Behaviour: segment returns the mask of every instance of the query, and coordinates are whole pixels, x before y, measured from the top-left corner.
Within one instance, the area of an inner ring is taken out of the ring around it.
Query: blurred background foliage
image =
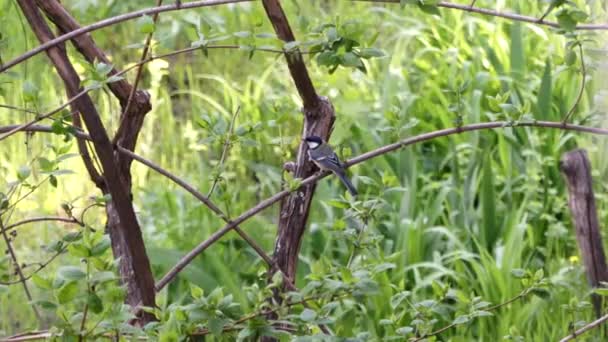
[[[558,130],[530,128],[508,128],[448,136],[411,146],[349,169],[362,197],[361,207],[375,209],[361,241],[356,242],[356,221],[341,184],[333,177],[319,182],[300,256],[297,283],[299,287],[345,267],[355,244],[358,248],[354,266],[370,263],[387,267],[374,278],[380,290],[360,300],[347,299],[331,324],[338,335],[378,338],[409,332],[398,327],[418,325],[416,318],[437,328],[452,322],[459,299],[478,297],[495,305],[519,294],[524,287],[511,271],[541,270],[552,287],[495,311],[495,317],[484,317],[444,332],[444,339],[455,341],[514,339],[554,340],[565,335],[570,327],[592,318],[585,275],[579,260],[558,162],[562,153],[578,146],[587,149],[591,158],[601,225],[608,223],[606,138]],[[304,57],[317,90],[333,102],[337,118],[330,142],[345,159],[406,137],[456,125],[495,120],[560,120],[574,103],[580,88],[580,59],[565,46],[572,39],[546,27],[439,8],[439,15],[426,13],[414,7],[338,0],[334,1],[282,1],[300,47],[305,51],[337,36],[357,41],[371,56],[326,56]],[[301,104],[281,54],[256,50],[260,48],[282,49],[259,2],[162,13],[155,29],[152,51],[156,55],[200,44],[208,48],[147,63],[141,85],[151,93],[153,109],[147,116],[135,151],[179,175],[206,194],[216,179],[218,184],[211,198],[232,217],[281,189],[283,163],[294,159],[302,128]],[[183,190],[138,163],[132,164],[134,202],[157,279],[185,253],[224,224]],[[247,312],[254,309],[243,287],[265,283],[263,262],[232,232],[200,256],[159,297],[159,303],[176,303],[188,296],[190,282],[209,292],[220,286]],[[66,100],[62,84],[44,54],[39,55],[0,76],[0,102],[37,111],[52,109]],[[30,216],[63,215],[62,202],[80,213],[98,194],[77,157],[60,162],[61,168],[74,173],[58,176],[57,187],[46,181],[18,205],[5,224]],[[572,121],[606,128],[606,33],[579,32],[588,73],[585,90]],[[65,142],[62,135],[20,134],[1,142],[0,174],[7,183],[17,179],[20,166],[30,167],[32,184],[43,180],[39,158],[56,159],[51,146],[77,151],[73,140]],[[145,18],[94,31],[92,36],[120,71],[138,60],[150,21]],[[20,260],[27,264],[26,273],[51,255],[44,247],[77,228],[50,222],[19,227],[14,244]],[[0,55],[4,62],[38,45],[14,1],[0,0]],[[10,286],[0,291],[0,329],[7,335],[37,326],[30,307],[13,304],[26,301],[21,286]],[[111,16],[154,5],[154,1],[65,0],[64,4],[83,25]],[[276,205],[240,226],[272,252],[278,215]],[[548,3],[541,1],[479,1],[475,5],[540,17]],[[107,90],[97,90],[91,93],[110,133],[117,128],[120,106]],[[589,17],[588,22],[606,22],[606,4],[602,1],[574,1]],[[34,115],[0,107],[0,125],[27,122]],[[103,229],[104,209],[92,208],[84,219],[95,228]],[[61,265],[79,262],[77,257],[65,253],[41,273],[50,275]],[[86,63],[69,44],[69,53],[84,78],[93,78]],[[226,137],[232,142],[225,164],[218,164]],[[5,280],[12,271],[6,257],[2,264]],[[232,45],[236,48],[216,49],[212,45]],[[238,109],[233,132],[228,127]]]

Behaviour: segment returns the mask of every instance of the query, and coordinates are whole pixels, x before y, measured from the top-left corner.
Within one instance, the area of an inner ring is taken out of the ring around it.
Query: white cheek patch
[[[311,142],[307,142],[307,143],[309,147],[309,148],[313,149],[317,148],[320,144],[319,143],[310,141]]]

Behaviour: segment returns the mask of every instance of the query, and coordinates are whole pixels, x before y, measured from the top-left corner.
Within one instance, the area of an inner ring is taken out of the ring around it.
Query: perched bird
[[[357,196],[357,190],[347,177],[346,172],[343,165],[336,154],[331,147],[318,136],[313,136],[305,137],[305,141],[309,147],[308,154],[311,160],[322,170],[329,170],[336,174],[349,191],[352,196]]]

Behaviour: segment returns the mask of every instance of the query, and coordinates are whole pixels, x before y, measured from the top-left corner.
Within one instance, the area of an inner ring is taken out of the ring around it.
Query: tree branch
[[[608,314],[605,315],[586,325],[561,339],[560,342],[565,342],[576,339],[579,336],[583,334],[588,331],[598,327],[606,321],[608,320]]]
[[[539,18],[512,13],[493,10],[483,8],[473,7],[474,2],[470,5],[458,4],[444,1],[440,1],[437,5],[439,7],[464,11],[484,15],[496,17],[539,25],[550,26],[548,27],[558,28],[561,26],[556,22],[540,20]],[[580,24],[576,26],[575,30],[608,30],[608,24]],[[400,3],[400,0],[352,0],[355,1],[380,3]]]
[[[119,15],[105,19],[70,32],[50,40],[4,64],[0,68],[0,72],[3,72],[28,59],[61,43],[83,34],[122,22],[138,18],[144,15],[152,15],[157,13],[210,6],[242,2],[248,2],[253,0],[200,0],[181,4],[181,6],[174,4],[148,8]]]
[[[608,135],[608,129],[596,128],[578,125],[568,124],[564,124],[560,122],[540,121],[520,122],[516,124],[513,122],[500,121],[496,122],[479,123],[452,128],[448,128],[422,134],[405,139],[398,142],[381,147],[358,156],[345,162],[345,167],[350,167],[368,160],[399,149],[415,144],[437,138],[473,131],[502,128],[509,127],[513,128],[526,127],[540,127],[564,130],[578,131],[600,135]],[[198,255],[236,226],[244,222],[289,195],[293,191],[287,190],[283,190],[260,202],[256,205],[235,218],[229,223],[214,233],[206,240],[202,242],[179,260],[163,277],[161,282],[157,283],[157,288],[163,287],[175,278],[175,276],[193,260]],[[318,173],[303,180],[301,184],[301,188],[315,183],[319,180],[328,176],[328,172]]]
[[[134,304],[141,302],[146,306],[154,306],[155,300],[154,283],[140,228],[131,201],[130,197],[119,169],[114,160],[113,149],[102,121],[90,97],[86,95],[75,99],[73,106],[76,111],[80,112],[90,134],[93,144],[102,166],[106,189],[113,199],[106,208],[110,212],[114,212],[117,217],[108,217],[109,220],[118,220],[120,224],[119,228],[109,232],[117,235],[112,238],[115,257],[121,257],[121,275],[127,284],[128,298],[129,303]],[[80,79],[69,59],[65,50],[55,47],[45,50],[64,83],[69,97],[81,92]],[[43,45],[53,40],[53,34],[49,27],[40,13],[33,0],[18,0],[18,3],[36,36]],[[142,318],[145,322],[153,317],[145,313]],[[118,254],[114,244],[118,244],[122,247]]]
[[[19,277],[19,281],[22,285],[29,302],[32,302],[33,299],[30,292],[26,282],[26,279],[23,273],[21,266],[18,261],[16,254],[12,246],[11,241],[4,226],[2,219],[0,217],[0,229],[8,251],[11,258],[13,262],[16,272]],[[32,309],[39,323],[42,323],[42,318],[40,314],[36,305],[32,305]]]

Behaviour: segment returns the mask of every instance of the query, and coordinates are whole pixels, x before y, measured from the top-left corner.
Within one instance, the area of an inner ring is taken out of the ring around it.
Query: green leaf
[[[525,58],[525,50],[523,46],[523,41],[522,24],[519,22],[513,22],[511,25],[510,36],[511,40],[510,53],[511,73],[514,78],[518,80],[522,80],[525,72],[526,63]]]
[[[79,280],[85,277],[86,277],[86,273],[79,268],[80,267],[72,266],[64,266],[59,268],[57,274],[62,278],[66,280]]]
[[[404,327],[397,328],[395,332],[400,335],[406,335],[412,333],[414,330],[415,329],[409,326],[404,326]]]
[[[61,287],[57,293],[57,299],[60,304],[64,304],[71,301],[77,296],[79,289],[79,287],[77,282],[70,282]]]
[[[189,284],[190,288],[190,292],[191,296],[195,299],[199,299],[203,297],[204,293],[204,290],[195,284],[191,283]]]
[[[551,112],[552,80],[551,60],[548,57],[545,62],[545,66],[537,99],[537,110],[536,117],[542,120],[552,120],[553,117]]]
[[[69,254],[74,255],[72,256],[86,258],[91,256],[91,252],[84,244],[80,243],[74,243],[69,245],[67,249],[68,249]]]
[[[514,278],[521,279],[526,277],[526,271],[523,269],[517,268],[519,269],[515,269],[511,270],[511,274]]]
[[[46,310],[54,310],[59,306],[55,303],[50,301],[44,300],[36,300],[31,303],[32,305],[36,305]]]
[[[462,315],[455,318],[452,323],[453,324],[457,325],[467,323],[470,319],[468,315]]]
[[[234,36],[241,38],[246,38],[251,36],[251,32],[247,31],[241,31],[233,33]]]
[[[39,90],[37,86],[32,82],[28,80],[27,80],[23,83],[22,88],[22,92],[24,99],[25,102],[32,102],[36,101],[39,95]]]
[[[31,170],[29,166],[25,165],[22,165],[17,171],[17,178],[22,182],[26,180],[30,175],[31,174]]]
[[[433,5],[428,5],[419,3],[418,6],[422,11],[428,14],[439,16],[441,16],[441,14],[438,7]]]
[[[366,59],[371,58],[385,57],[387,55],[386,54],[383,50],[375,48],[363,48],[359,50],[359,56]]]
[[[314,320],[317,316],[317,313],[311,309],[305,308],[300,314],[300,319],[305,322],[310,322]]]
[[[608,296],[608,288],[597,288],[593,289],[593,292],[601,296]]]
[[[39,288],[49,290],[53,288],[51,280],[44,278],[37,274],[34,274],[31,278],[34,284]]]
[[[92,292],[88,294],[87,301],[90,310],[95,313],[98,314],[102,312],[103,310],[103,304],[100,298],[96,293]]]
[[[495,196],[494,174],[490,149],[488,147],[484,153],[482,169],[482,177],[480,187],[480,202],[482,209],[482,217],[480,231],[482,240],[488,250],[492,250],[493,247],[496,240],[500,234],[499,230],[500,226],[497,222]]]
[[[220,336],[222,334],[224,325],[229,321],[227,319],[219,318],[211,318],[208,323],[208,327],[210,332],[214,335],[216,336]]]
[[[136,25],[140,33],[148,34],[154,32],[155,28],[155,24],[153,18],[147,15],[143,15],[143,16],[139,18],[136,22]]]
[[[99,284],[118,279],[114,273],[110,271],[101,271],[103,272],[98,272],[93,274],[90,279],[90,280],[92,284]]]
[[[108,235],[104,235],[101,241],[91,248],[91,256],[99,256],[105,253],[111,246],[111,241],[109,236]]]
[[[557,20],[560,27],[566,31],[572,31],[576,28],[577,22],[573,16],[572,16],[570,11],[566,8],[561,8],[556,14]]]
[[[351,52],[346,52],[342,57],[342,65],[346,66],[347,67],[358,67],[363,65],[362,61],[361,60],[355,53]]]
[[[56,188],[57,188],[58,183],[57,179],[54,175],[50,175],[49,177],[49,181],[52,186]]]

